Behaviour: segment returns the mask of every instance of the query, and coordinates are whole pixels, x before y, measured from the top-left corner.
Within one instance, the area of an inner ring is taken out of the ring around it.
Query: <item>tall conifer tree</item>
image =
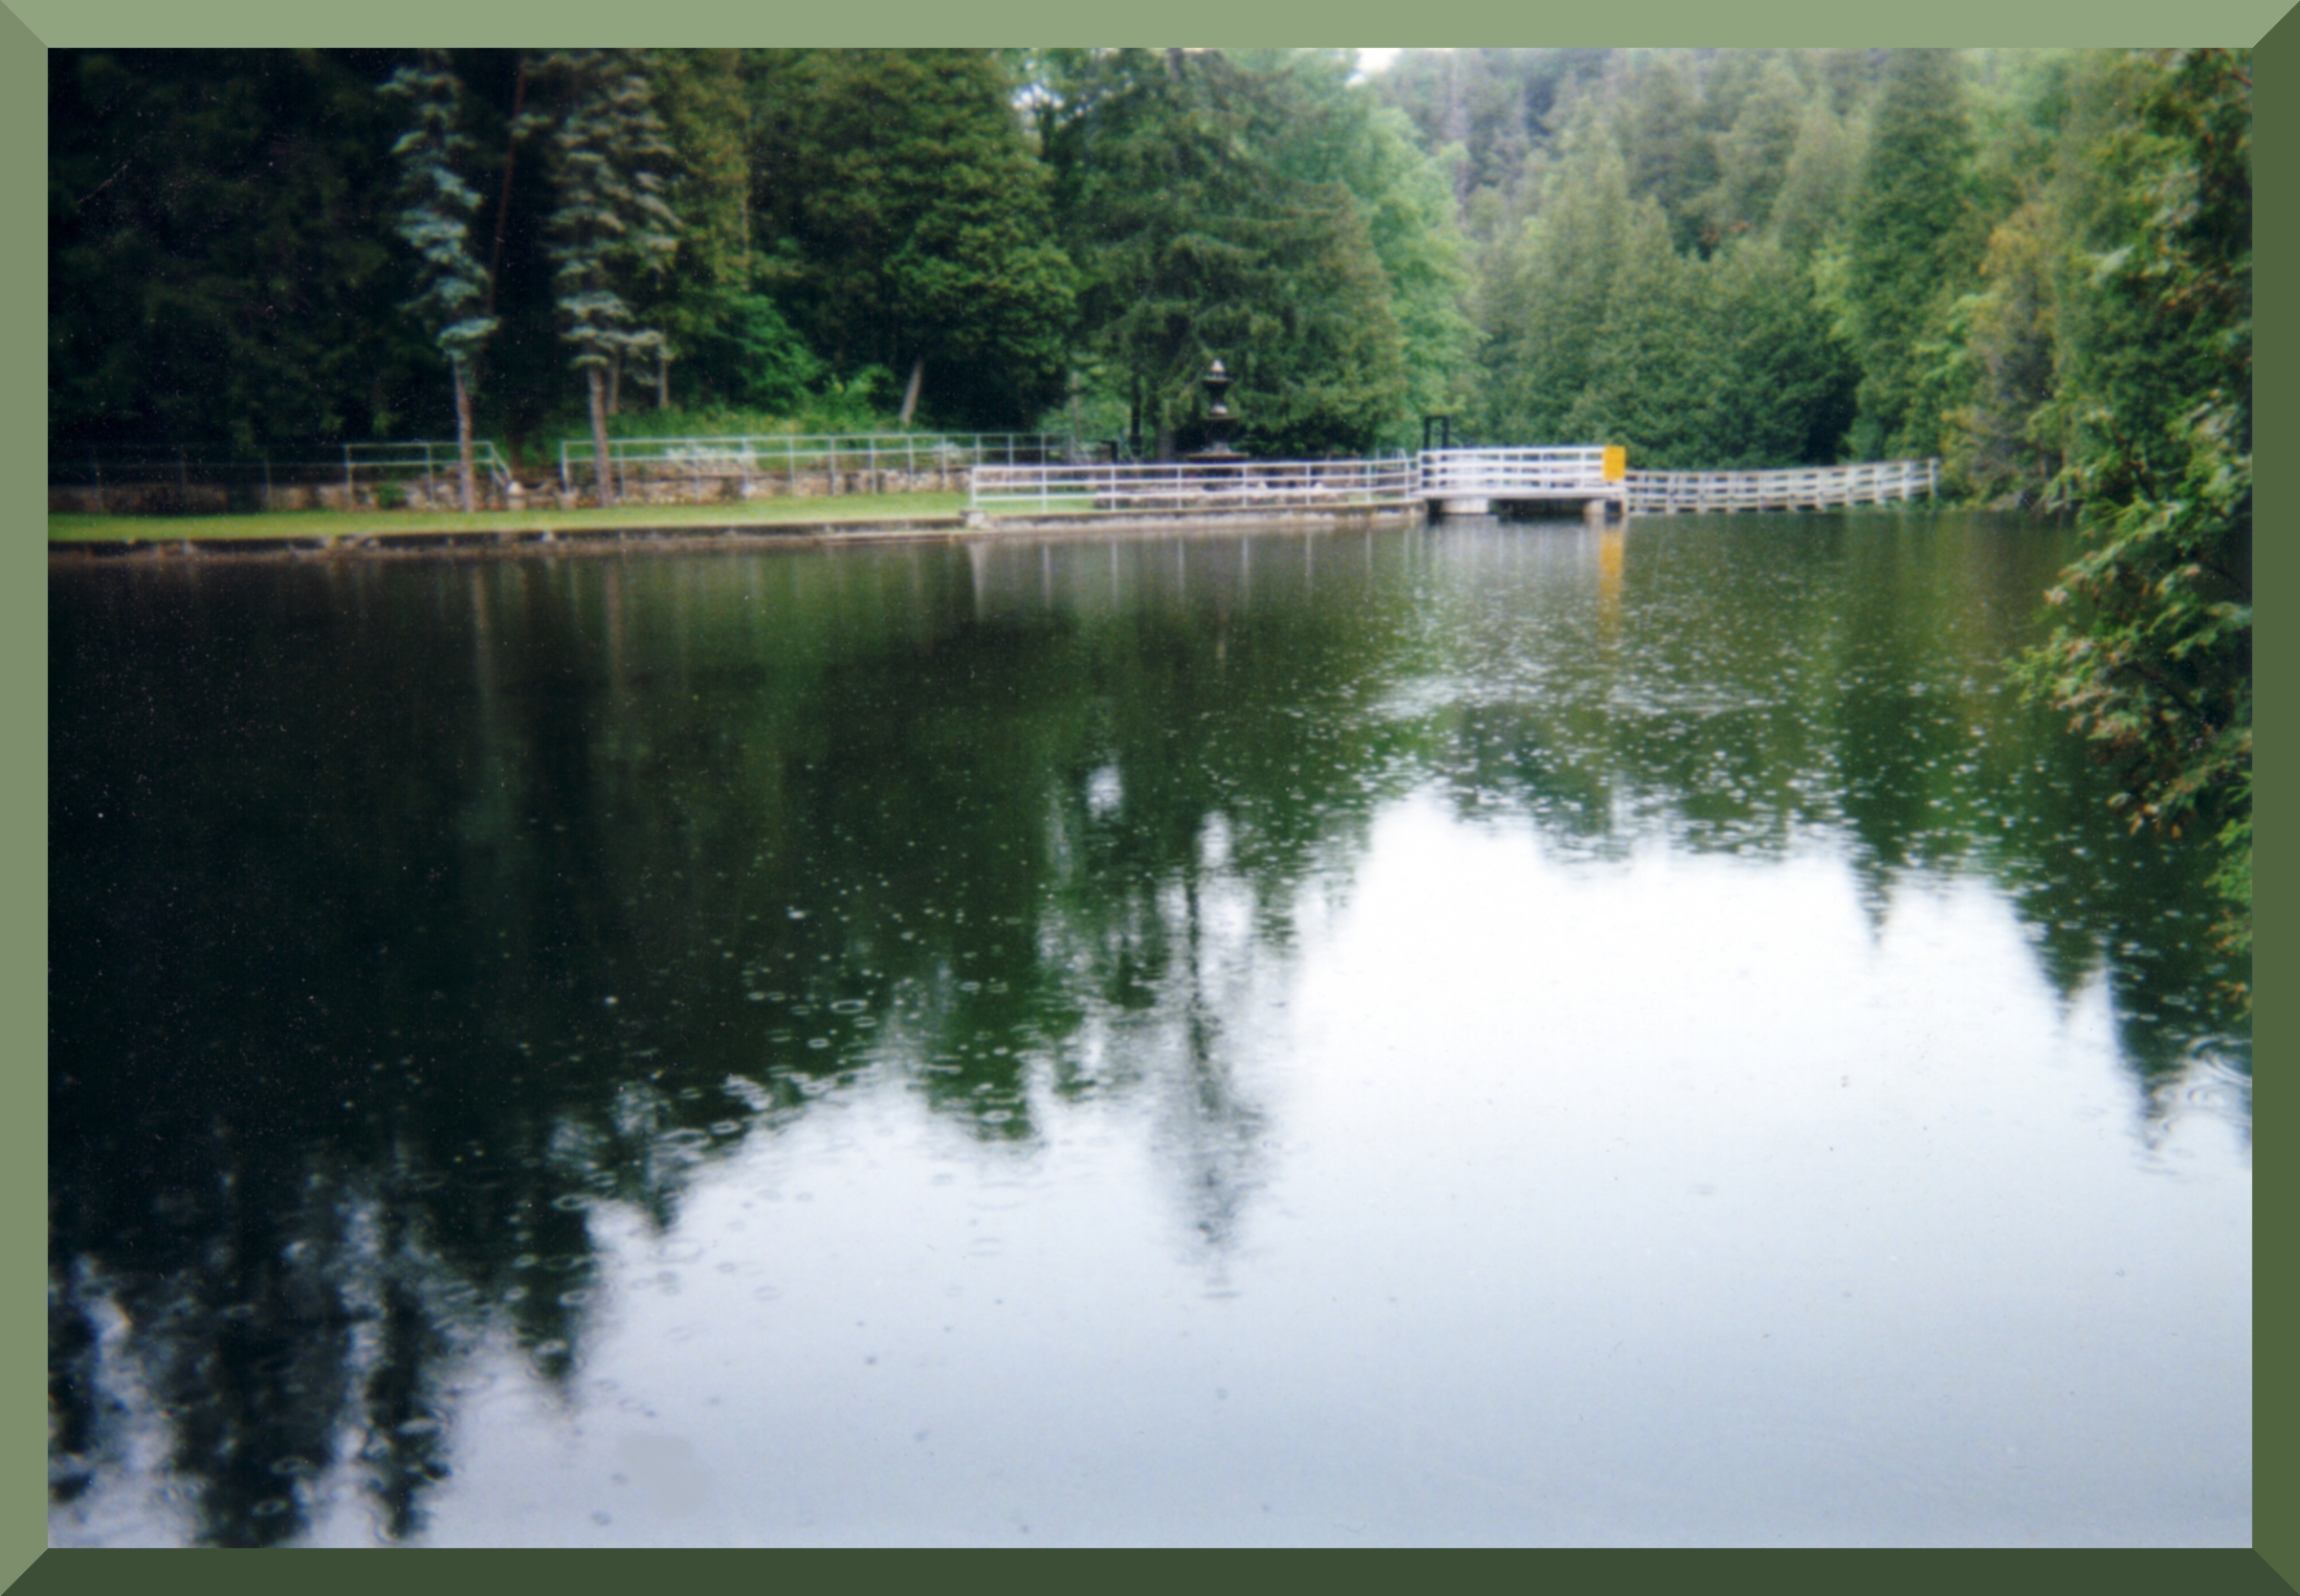
[[[675,255],[678,221],[664,196],[675,153],[656,113],[643,60],[634,51],[556,53],[542,63],[542,75],[561,81],[566,105],[551,135],[556,207],[547,223],[563,338],[575,351],[571,364],[586,374],[593,438],[598,500],[605,505],[614,499],[607,432],[610,378],[631,355],[660,350],[662,329],[639,325],[627,293],[668,271]]]
[[[1847,286],[1863,373],[1851,452],[1856,459],[1935,452],[1942,432],[1942,415],[1925,412],[1927,379],[1919,344],[1944,336],[1944,314],[1972,267],[1958,248],[1964,214],[1965,168],[1973,146],[1962,67],[1952,50],[1897,51],[1889,61],[1849,232]]]
[[[918,409],[969,427],[1027,425],[1063,391],[1073,306],[1073,272],[1053,235],[1047,167],[1028,147],[1014,104],[1017,86],[1007,62],[989,51],[844,50],[776,54],[757,74],[759,161],[754,176],[763,238],[785,272],[794,317],[844,380],[878,367],[904,385],[906,421]]]
[[[1197,381],[1216,357],[1238,378],[1230,401],[1244,418],[1249,448],[1265,453],[1315,454],[1367,449],[1404,394],[1404,344],[1389,279],[1362,202],[1350,190],[1346,108],[1318,93],[1315,70],[1281,57],[1229,56],[1218,52],[1128,50],[1089,54],[1066,61],[1050,137],[1065,225],[1087,283],[1081,298],[1084,341],[1133,405],[1138,430],[1162,453],[1186,445],[1202,403]]]
[[[489,275],[470,251],[470,229],[480,200],[464,176],[474,145],[462,129],[462,84],[450,68],[442,52],[426,50],[419,64],[401,66],[382,91],[409,104],[412,123],[393,146],[402,173],[398,233],[420,255],[420,292],[408,307],[423,318],[448,360],[453,377],[458,446],[458,486],[465,512],[475,510],[473,404],[480,354],[498,321],[483,313]]]

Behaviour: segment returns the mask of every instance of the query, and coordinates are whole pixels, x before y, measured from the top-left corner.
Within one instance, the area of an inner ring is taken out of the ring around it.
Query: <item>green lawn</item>
[[[215,516],[137,517],[53,514],[47,519],[50,541],[151,541],[293,539],[461,532],[575,532],[624,529],[831,524],[860,521],[957,517],[964,513],[968,497],[961,491],[771,499],[721,505],[641,505],[570,510],[542,509],[470,514],[402,511],[336,512],[313,511]]]

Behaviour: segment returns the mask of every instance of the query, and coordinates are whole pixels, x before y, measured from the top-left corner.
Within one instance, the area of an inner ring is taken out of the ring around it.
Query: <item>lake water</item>
[[[59,1544],[1530,1543],[2250,1544],[2250,1063],[2198,855],[2123,832],[2087,754],[2002,681],[2070,544],[2063,530],[2009,518],[1875,515],[1445,525],[1392,532],[1001,542],[641,558],[58,564],[51,568],[51,1540]]]

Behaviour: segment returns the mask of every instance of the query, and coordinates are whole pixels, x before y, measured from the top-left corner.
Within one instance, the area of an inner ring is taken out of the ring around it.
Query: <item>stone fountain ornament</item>
[[[1205,426],[1210,440],[1206,447],[1187,457],[1195,461],[1217,462],[1242,461],[1247,457],[1231,446],[1230,436],[1236,425],[1236,419],[1227,405],[1225,395],[1234,380],[1229,376],[1221,361],[1216,360],[1201,381],[1206,391],[1208,403]]]

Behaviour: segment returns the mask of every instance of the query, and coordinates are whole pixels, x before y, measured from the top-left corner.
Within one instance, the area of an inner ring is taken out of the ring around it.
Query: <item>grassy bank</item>
[[[958,492],[771,499],[720,505],[630,505],[603,509],[537,509],[466,514],[407,511],[331,512],[320,511],[209,516],[139,517],[54,514],[47,519],[51,542],[167,542],[210,540],[300,539],[463,532],[566,533],[624,529],[835,524],[844,522],[962,516],[968,496]]]

